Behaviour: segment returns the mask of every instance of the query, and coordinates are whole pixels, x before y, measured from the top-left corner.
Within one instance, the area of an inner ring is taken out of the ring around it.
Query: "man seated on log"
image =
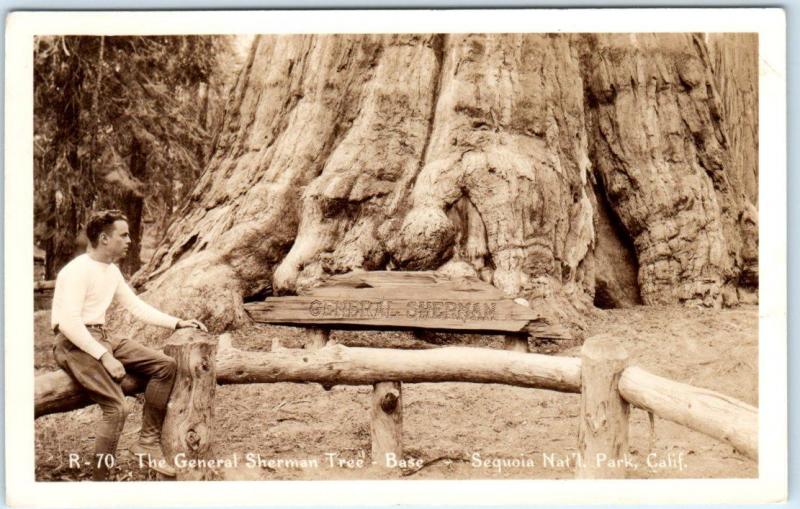
[[[93,480],[107,480],[127,413],[125,398],[120,383],[127,371],[150,378],[146,388],[141,430],[138,442],[130,451],[142,457],[143,463],[168,476],[176,475],[170,461],[165,461],[161,448],[161,432],[164,416],[176,373],[176,363],[171,357],[128,338],[115,337],[104,328],[106,310],[114,298],[136,317],[148,323],[172,329],[193,327],[206,331],[206,327],[197,320],[182,320],[161,312],[143,301],[129,287],[115,262],[125,256],[131,241],[126,217],[118,210],[93,212],[85,228],[89,242],[86,253],[78,256],[63,267],[57,276],[52,307],[51,324],[57,336],[54,347],[55,361],[79,383],[102,409],[103,417],[96,429],[95,454],[93,465]]]

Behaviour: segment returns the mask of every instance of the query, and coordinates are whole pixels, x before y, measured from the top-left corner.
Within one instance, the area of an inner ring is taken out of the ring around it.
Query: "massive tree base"
[[[602,307],[676,303],[716,307],[753,299],[757,285],[757,37],[751,34],[448,34],[259,36],[232,92],[211,161],[150,261],[133,278],[145,299],[177,315],[200,317],[217,333],[248,322],[241,303],[277,294],[295,294],[331,274],[380,270],[428,270],[479,277],[508,296],[524,298],[555,321],[581,327],[596,304]],[[136,325],[116,312],[113,327],[158,343],[166,334]]]

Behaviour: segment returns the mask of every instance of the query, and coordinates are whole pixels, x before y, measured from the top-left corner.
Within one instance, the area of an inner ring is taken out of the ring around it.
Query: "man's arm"
[[[83,322],[82,311],[86,293],[86,283],[81,276],[71,273],[58,275],[54,296],[54,300],[58,298],[60,309],[58,320],[59,331],[78,348],[98,360],[107,352],[106,348],[91,335]]]
[[[162,312],[140,299],[132,290],[124,279],[120,273],[118,283],[115,295],[122,305],[135,316],[141,320],[147,323],[172,329],[178,328],[179,319]]]

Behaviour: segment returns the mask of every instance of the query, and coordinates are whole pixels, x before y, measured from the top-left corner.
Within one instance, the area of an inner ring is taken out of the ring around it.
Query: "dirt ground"
[[[407,384],[403,386],[403,438],[406,463],[386,474],[371,468],[369,414],[370,387],[337,386],[327,391],[317,384],[280,384],[218,386],[216,396],[214,457],[236,465],[216,469],[220,479],[357,479],[393,476],[414,479],[557,479],[574,477],[574,466],[570,460],[577,447],[579,395],[498,385],[461,383]],[[588,335],[608,333],[620,339],[630,353],[632,363],[664,377],[721,392],[757,406],[758,402],[758,306],[744,306],[727,310],[690,309],[678,307],[643,307],[598,311]],[[719,441],[656,417],[653,437],[645,411],[632,409],[630,431],[630,478],[756,478],[758,465]],[[36,480],[85,480],[90,474],[90,467],[70,468],[69,453],[77,454],[81,460],[91,458],[94,436],[93,428],[101,413],[95,405],[72,412],[45,416],[36,420]],[[465,343],[477,346],[501,347],[503,338],[434,334],[341,332],[333,333],[333,339],[345,344],[403,347]],[[128,399],[133,407],[120,442],[115,475],[118,480],[156,479],[155,474],[140,465],[128,451],[140,428],[141,397]],[[302,331],[287,327],[256,326],[235,333],[234,347],[252,350],[270,350],[272,338],[280,338],[284,346],[298,346],[302,341]],[[55,369],[51,351],[52,338],[46,327],[47,312],[37,312],[36,373]],[[556,355],[578,356],[580,347],[573,346]]]

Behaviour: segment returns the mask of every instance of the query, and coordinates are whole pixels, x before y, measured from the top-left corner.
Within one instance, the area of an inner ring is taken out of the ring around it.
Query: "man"
[[[205,326],[197,320],[182,320],[159,311],[138,298],[128,285],[114,262],[124,257],[131,241],[126,217],[117,209],[93,212],[85,228],[89,243],[86,253],[78,256],[62,268],[57,277],[52,307],[51,324],[56,334],[54,353],[58,365],[71,374],[103,411],[102,422],[96,427],[95,456],[93,460],[93,480],[107,480],[127,413],[125,399],[120,383],[127,370],[149,377],[146,389],[140,436],[137,445],[130,449],[134,454],[141,455],[143,462],[166,475],[175,475],[170,461],[164,461],[161,445],[161,427],[175,377],[176,367],[173,358],[130,339],[113,337],[104,328],[106,310],[115,298],[136,317],[148,323],[173,329],[192,327],[207,331]]]

